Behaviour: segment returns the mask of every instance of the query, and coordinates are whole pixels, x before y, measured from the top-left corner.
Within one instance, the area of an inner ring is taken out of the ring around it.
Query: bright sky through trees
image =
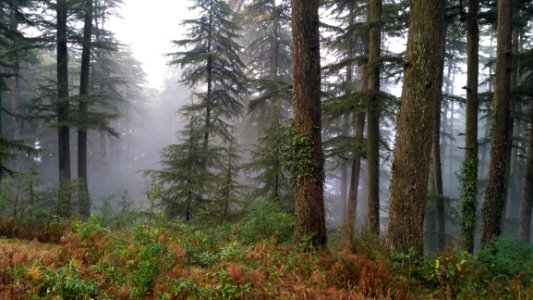
[[[110,29],[115,32],[118,39],[126,45],[130,45],[136,58],[143,63],[143,68],[147,75],[148,86],[155,88],[161,88],[168,69],[167,65],[168,59],[165,54],[173,51],[172,50],[171,40],[179,39],[185,28],[179,24],[185,19],[192,18],[194,13],[187,8],[191,6],[190,0],[126,0],[124,4],[119,11],[123,18],[115,18],[111,20]]]

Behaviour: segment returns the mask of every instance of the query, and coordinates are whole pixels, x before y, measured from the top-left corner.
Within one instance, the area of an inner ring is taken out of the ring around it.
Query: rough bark
[[[533,125],[532,125],[530,129],[529,143],[528,146],[527,163],[525,176],[524,180],[523,191],[523,199],[521,208],[520,227],[520,239],[528,243],[530,242],[531,221],[533,202]],[[531,116],[531,124],[533,124],[533,108],[532,107]]]
[[[292,12],[292,29],[293,45],[292,52],[294,81],[293,85],[294,97],[293,108],[294,112],[293,127],[296,135],[304,138],[309,157],[306,162],[295,162],[304,165],[302,174],[296,174],[295,203],[295,240],[301,240],[305,237],[309,237],[314,246],[325,245],[327,241],[326,232],[323,193],[323,166],[324,160],[321,145],[320,70],[319,19],[318,11],[319,0],[293,0],[291,4]]]
[[[423,228],[432,135],[434,127],[433,119],[436,102],[434,96],[437,89],[441,89],[439,70],[443,70],[440,65],[444,45],[443,40],[444,30],[445,0],[426,1],[422,0],[412,0],[410,22],[405,67],[404,83],[402,91],[402,100],[397,125],[396,145],[392,170],[389,230],[389,240],[391,248],[398,251],[407,252],[413,249],[417,255],[421,255],[423,251]]]
[[[502,215],[505,198],[505,184],[506,180],[505,176],[509,143],[510,101],[511,73],[512,67],[511,63],[512,59],[511,25],[512,11],[512,0],[498,2],[497,46],[496,69],[496,87],[494,100],[493,123],[493,135],[491,141],[491,157],[483,217],[482,243],[486,243],[501,233]]]
[[[91,203],[89,195],[87,176],[87,130],[86,126],[88,110],[89,80],[90,72],[91,43],[92,33],[93,0],[85,0],[85,11],[83,35],[83,43],[81,63],[80,86],[80,101],[79,105],[80,121],[81,125],[78,131],[78,173],[79,213],[82,218],[86,218],[90,216],[91,207]]]
[[[369,31],[368,42],[369,53],[368,58],[368,81],[367,90],[369,95],[369,99],[367,107],[368,111],[367,150],[367,160],[368,164],[367,171],[368,180],[367,184],[368,192],[368,216],[367,218],[369,230],[379,236],[380,228],[379,180],[379,171],[380,167],[379,162],[380,118],[380,102],[379,98],[380,84],[380,65],[379,60],[381,49],[381,7],[382,5],[381,0],[368,0],[368,22],[371,27]]]
[[[58,1],[56,10],[57,16],[57,92],[58,140],[59,179],[58,214],[62,217],[69,217],[71,214],[71,200],[70,181],[71,177],[70,162],[70,155],[69,116],[69,109],[68,66],[67,37],[67,6],[64,0]]]
[[[470,0],[467,18],[467,82],[466,89],[467,93],[466,106],[466,116],[465,157],[463,165],[462,178],[462,221],[461,225],[462,235],[462,246],[464,250],[473,253],[474,247],[474,237],[476,222],[478,179],[478,85],[479,51],[479,29],[478,22],[479,0]]]

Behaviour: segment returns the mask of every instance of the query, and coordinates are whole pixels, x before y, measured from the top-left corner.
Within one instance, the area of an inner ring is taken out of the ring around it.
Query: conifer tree
[[[289,109],[291,96],[290,89],[292,77],[290,47],[291,42],[290,31],[290,18],[287,14],[288,1],[282,1],[278,4],[272,0],[256,0],[250,2],[243,10],[244,25],[247,30],[244,37],[247,43],[244,59],[249,67],[247,75],[251,82],[252,93],[256,95],[250,100],[248,122],[259,131],[258,143],[252,151],[251,162],[247,165],[247,169],[254,173],[253,178],[258,187],[253,192],[254,197],[265,197],[277,200],[283,199],[288,200],[292,199],[287,172],[283,169],[284,159],[282,148],[287,134]]]
[[[70,217],[72,210],[69,182],[71,178],[70,159],[70,137],[69,114],[69,91],[68,68],[67,31],[67,24],[69,3],[65,0],[58,0],[55,7],[57,19],[56,26],[57,44],[56,48],[57,70],[57,110],[58,132],[58,141],[59,181],[58,214],[63,217]]]
[[[182,21],[183,25],[188,27],[187,35],[184,39],[172,41],[174,45],[178,48],[178,52],[170,53],[171,59],[170,64],[179,65],[183,70],[182,81],[192,87],[196,87],[203,92],[196,93],[195,97],[199,100],[199,104],[194,106],[198,111],[202,111],[204,115],[203,140],[204,153],[208,151],[210,136],[216,130],[220,133],[223,140],[230,139],[228,120],[234,118],[243,111],[242,98],[246,92],[246,79],[242,70],[244,66],[239,55],[241,48],[236,42],[240,28],[234,22],[235,14],[224,0],[195,0],[193,6],[189,9],[197,11],[199,18]],[[204,168],[207,168],[207,161],[205,161]]]
[[[89,196],[87,177],[87,128],[83,125],[86,121],[88,110],[89,79],[90,71],[91,47],[93,19],[93,0],[84,0],[84,17],[83,40],[80,79],[80,88],[79,92],[80,100],[79,107],[80,127],[78,131],[78,174],[80,215],[85,218],[86,218],[90,215],[91,203]]]
[[[204,152],[203,143],[203,126],[205,125],[204,116],[197,111],[195,105],[191,105],[181,110],[182,117],[186,118],[188,123],[180,133],[181,143],[168,146],[161,151],[161,162],[163,166],[162,170],[157,170],[148,171],[147,174],[153,176],[156,184],[161,186],[161,204],[169,218],[173,218],[180,217],[187,221],[191,220],[194,214],[202,203],[203,196],[202,193],[214,179],[214,174],[207,172],[204,166],[204,162],[209,159],[215,157],[212,150],[208,153]]]

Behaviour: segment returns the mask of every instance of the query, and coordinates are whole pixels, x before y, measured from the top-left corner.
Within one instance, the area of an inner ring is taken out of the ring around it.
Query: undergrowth
[[[510,240],[496,240],[475,255],[452,252],[417,259],[410,253],[392,253],[386,250],[381,241],[363,234],[354,245],[353,249],[337,249],[329,248],[313,251],[303,243],[297,244],[291,241],[292,224],[290,216],[269,203],[259,203],[249,213],[228,223],[213,224],[169,222],[160,214],[122,216],[114,220],[92,217],[86,221],[74,220],[60,223],[64,230],[57,244],[45,244],[34,241],[0,240],[0,299],[421,299],[532,299],[533,247]]]

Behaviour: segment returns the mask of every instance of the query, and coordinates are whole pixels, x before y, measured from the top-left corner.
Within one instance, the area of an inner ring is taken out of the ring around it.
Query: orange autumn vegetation
[[[68,298],[72,295],[77,298],[140,299],[372,299],[410,299],[410,295],[403,292],[407,281],[400,276],[391,274],[386,261],[369,259],[346,250],[324,250],[317,252],[303,251],[301,246],[290,243],[277,244],[267,240],[245,245],[234,240],[210,241],[199,231],[180,231],[180,227],[167,226],[163,227],[139,225],[130,230],[112,231],[94,224],[74,222],[58,244],[46,244],[35,241],[5,240],[0,241],[0,299],[24,299],[38,296],[44,299]]]
[[[285,238],[290,227],[278,230],[256,225],[257,219],[252,219],[253,227],[245,221],[217,225],[200,223],[195,224],[166,221],[162,218],[148,217],[127,226],[114,226],[107,220],[92,218],[87,221],[58,222],[51,236],[56,243],[42,243],[37,235],[34,240],[0,239],[0,299],[290,299],[533,299],[533,246],[502,238],[473,255],[451,249],[443,253],[417,258],[409,254],[388,251],[379,240],[366,237],[362,234],[351,249],[331,247],[316,251],[305,242],[297,243]],[[255,241],[249,239],[253,233],[256,237]]]

